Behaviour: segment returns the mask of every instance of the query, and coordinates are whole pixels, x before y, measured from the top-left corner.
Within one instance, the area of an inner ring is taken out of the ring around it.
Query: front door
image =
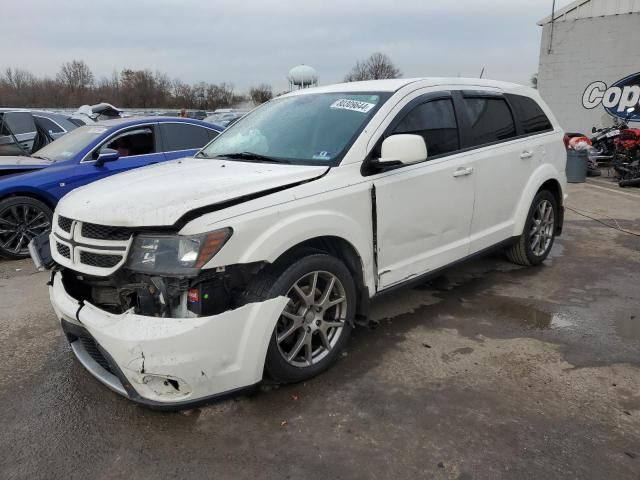
[[[428,157],[424,162],[403,166],[394,170],[376,174],[372,178],[375,189],[377,232],[378,289],[383,289],[405,281],[453,262],[468,255],[470,227],[473,215],[475,189],[472,156],[458,152],[460,147],[458,126],[451,98],[447,95],[443,98],[435,98],[431,95],[424,99],[419,98],[413,101],[398,114],[397,121],[391,123],[388,135],[406,133],[422,135],[427,145]]]
[[[165,158],[159,146],[155,125],[132,127],[109,138],[96,148],[79,164],[72,188],[76,188],[108,176],[155,163],[163,162]],[[118,151],[120,157],[115,161],[98,166],[95,161],[102,149],[110,149]]]

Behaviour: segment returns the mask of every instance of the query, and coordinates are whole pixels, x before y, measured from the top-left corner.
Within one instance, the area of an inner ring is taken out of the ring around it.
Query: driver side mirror
[[[381,147],[381,157],[377,162],[380,166],[389,165],[405,165],[425,161],[427,158],[427,147],[423,137],[419,135],[411,134],[397,134],[389,137],[384,140]]]
[[[119,155],[118,151],[109,148],[105,148],[100,151],[98,156],[94,164],[97,167],[102,167],[106,163],[115,161],[119,159]]]

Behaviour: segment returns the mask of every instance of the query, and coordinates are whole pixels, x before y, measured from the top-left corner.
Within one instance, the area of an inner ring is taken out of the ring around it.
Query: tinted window
[[[523,133],[530,134],[548,131],[552,130],[553,128],[549,120],[536,101],[528,97],[517,95],[510,95],[509,100],[512,105],[519,120],[523,128]]]
[[[449,153],[459,149],[458,130],[452,101],[448,99],[432,101],[418,105],[404,117],[391,134],[416,134],[422,136],[426,143],[429,157]]]
[[[463,98],[464,111],[467,117],[467,122],[470,127],[466,134],[468,146],[477,146],[506,140],[516,136],[516,130],[513,118],[510,110],[505,100],[500,98]]]
[[[217,136],[217,132],[195,125],[175,123],[164,123],[160,125],[164,141],[164,148],[167,152],[180,150],[195,149],[201,148],[214,138],[211,134]]]
[[[62,133],[65,131],[61,127],[54,122],[48,118],[44,117],[34,116],[34,119],[38,125],[39,125],[49,133]]]
[[[11,112],[6,114],[5,115],[5,121],[7,125],[15,135],[30,133],[35,133],[35,124],[32,117],[30,113],[24,112]]]

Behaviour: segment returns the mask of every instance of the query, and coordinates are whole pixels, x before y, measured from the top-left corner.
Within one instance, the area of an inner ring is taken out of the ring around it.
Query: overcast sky
[[[19,67],[38,75],[54,76],[62,62],[74,59],[84,59],[98,78],[126,68],[160,70],[183,81],[231,82],[239,91],[261,82],[270,83],[277,92],[287,87],[287,70],[299,63],[311,64],[318,72],[321,85],[340,81],[355,62],[377,51],[387,53],[406,76],[478,76],[484,65],[486,77],[526,83],[537,69],[541,29],[535,23],[550,14],[552,0],[175,0],[121,0],[99,1],[77,0],[2,0],[2,50],[0,68]],[[558,0],[558,6],[566,5],[570,0]]]

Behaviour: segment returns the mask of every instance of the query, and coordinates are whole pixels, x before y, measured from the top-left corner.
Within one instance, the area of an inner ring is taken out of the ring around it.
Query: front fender
[[[288,250],[306,241],[321,237],[337,237],[349,243],[358,254],[362,263],[364,281],[370,289],[374,288],[374,278],[371,200],[367,191],[363,189],[347,198],[337,197],[323,201],[312,198],[305,201],[299,200],[293,205],[274,207],[268,214],[264,211],[235,218],[224,225],[232,227],[234,232],[232,238],[222,249],[204,268],[208,269],[241,263],[266,262],[273,263]]]
[[[515,220],[513,233],[513,237],[520,236],[523,231],[531,205],[535,196],[543,184],[550,180],[554,180],[559,183],[561,192],[560,199],[562,205],[564,192],[566,191],[566,184],[564,180],[564,176],[560,174],[554,165],[546,163],[539,166],[530,177],[517,205],[514,216]]]

